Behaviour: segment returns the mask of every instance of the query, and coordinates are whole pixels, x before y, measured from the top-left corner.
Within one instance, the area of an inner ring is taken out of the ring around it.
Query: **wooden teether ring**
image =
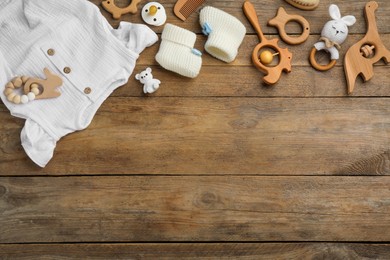
[[[286,49],[282,49],[277,45],[278,39],[275,38],[270,40],[264,37],[262,30],[258,21],[258,17],[255,10],[253,5],[249,1],[245,1],[243,8],[245,14],[248,19],[257,33],[259,38],[260,42],[255,48],[252,54],[252,60],[256,68],[267,74],[263,79],[264,83],[271,85],[276,83],[280,79],[282,71],[291,72],[291,64],[292,54]],[[262,49],[267,47],[272,49],[279,53],[279,63],[275,66],[269,67],[262,63],[259,59],[259,51]]]
[[[314,47],[313,47],[310,53],[310,62],[312,66],[316,69],[320,71],[325,71],[329,70],[334,67],[337,61],[338,60],[332,60],[326,65],[322,65],[318,64],[315,58],[315,53],[316,55],[317,49]]]
[[[287,43],[293,45],[301,44],[307,40],[310,34],[310,26],[308,21],[303,17],[299,15],[291,15],[287,13],[283,7],[280,7],[277,12],[277,15],[272,19],[268,21],[268,25],[276,27],[278,30],[281,38]],[[285,30],[285,27],[287,23],[293,21],[294,21],[301,25],[302,29],[302,33],[300,36],[296,37],[292,37],[287,34]]]
[[[112,14],[114,19],[120,19],[121,16],[125,14],[130,13],[135,14],[137,11],[137,5],[142,1],[140,0],[132,0],[130,5],[126,7],[122,8],[121,8],[117,6],[116,7],[115,0],[104,0],[102,3],[102,5],[106,11],[107,11]]]
[[[62,94],[56,88],[62,85],[62,79],[58,76],[52,73],[45,67],[44,72],[46,79],[32,78],[26,76],[13,78],[14,79],[6,84],[5,88],[4,93],[8,101],[12,102],[15,104],[25,104],[36,99],[40,99],[53,98],[60,96]],[[14,92],[15,89],[21,88],[22,86],[24,95],[20,95]]]

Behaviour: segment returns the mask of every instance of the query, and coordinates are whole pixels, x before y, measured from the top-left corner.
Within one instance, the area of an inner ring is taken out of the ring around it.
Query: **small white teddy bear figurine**
[[[138,74],[136,74],[135,78],[141,82],[144,86],[143,90],[145,94],[150,93],[150,94],[155,92],[156,91],[157,91],[160,86],[161,82],[157,79],[153,79],[152,70],[152,69],[148,67],[146,70]]]
[[[337,5],[332,4],[329,8],[329,14],[333,20],[329,21],[324,25],[321,35],[320,42],[313,44],[318,51],[323,50],[327,50],[331,55],[331,60],[339,60],[339,53],[338,49],[341,49],[340,45],[346,40],[348,33],[348,26],[352,26],[356,21],[356,17],[349,15],[342,17],[339,9]]]

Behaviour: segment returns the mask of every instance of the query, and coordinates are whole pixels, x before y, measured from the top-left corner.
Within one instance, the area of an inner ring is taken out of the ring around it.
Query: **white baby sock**
[[[175,72],[183,76],[191,78],[195,78],[199,73],[202,63],[201,52],[193,48],[196,40],[196,36],[194,33],[187,30],[171,24],[166,24],[161,37],[162,41],[158,52],[155,58],[158,63],[164,68],[171,71]]]
[[[210,54],[216,58],[228,63],[234,61],[238,53],[238,49],[242,42],[246,33],[246,28],[237,18],[223,11],[213,7],[207,6],[200,11],[200,25],[202,26],[204,35],[208,35],[208,39],[205,45],[205,50]]]

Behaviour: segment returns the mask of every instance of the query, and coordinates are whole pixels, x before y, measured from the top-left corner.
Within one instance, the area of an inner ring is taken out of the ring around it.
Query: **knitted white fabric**
[[[194,33],[187,30],[171,24],[166,24],[161,37],[162,41],[158,52],[155,58],[158,63],[164,68],[171,71],[175,72],[183,76],[191,78],[195,78],[199,73],[202,63],[201,53],[197,50],[193,48],[196,40],[196,36]]]
[[[214,57],[223,61],[229,63],[235,60],[240,46],[246,33],[246,28],[237,18],[223,11],[213,7],[207,6],[200,11],[200,25],[202,26],[204,34],[208,35],[208,39],[205,45],[205,50]]]
[[[159,40],[157,35],[145,25],[139,25],[122,22],[118,29],[113,29],[107,21],[101,14],[98,7],[86,0],[68,0],[64,1],[52,0],[2,0],[0,4],[0,95],[3,102],[14,116],[27,119],[21,134],[22,145],[28,155],[37,165],[44,167],[52,157],[57,140],[70,133],[85,129],[90,123],[97,110],[107,97],[117,88],[127,82],[134,69],[137,58],[144,49]],[[44,78],[43,70],[45,67],[63,79],[63,85],[59,89],[61,96],[53,99],[35,100],[23,105],[16,105],[8,101],[3,93],[5,84],[17,75]],[[71,72],[67,74],[63,71],[65,67],[69,67]]]

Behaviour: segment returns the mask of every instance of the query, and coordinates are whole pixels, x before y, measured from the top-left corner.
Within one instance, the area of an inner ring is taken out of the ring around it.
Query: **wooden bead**
[[[14,84],[15,88],[18,88],[22,86],[23,84],[23,82],[21,78],[19,77],[15,78],[12,82]]]
[[[9,88],[14,89],[15,88],[13,83],[12,82],[8,82],[6,85],[6,88]]]
[[[15,97],[14,97],[12,102],[16,104],[20,104],[21,100],[21,96],[19,95],[15,95]]]
[[[13,93],[14,90],[11,88],[6,88],[4,92],[5,95],[7,96],[12,93]]]
[[[38,87],[35,87],[31,89],[31,92],[35,94],[35,96],[39,95],[40,91]]]
[[[273,56],[271,52],[269,51],[263,51],[260,55],[260,59],[261,63],[266,64],[270,64],[273,60]]]
[[[23,84],[24,84],[28,81],[29,77],[27,76],[23,76],[22,79]]]
[[[28,103],[29,101],[29,99],[27,95],[22,95],[21,98],[21,103],[24,104]]]
[[[29,101],[33,101],[35,99],[36,95],[34,93],[30,92],[27,94],[27,96],[29,100]]]
[[[32,85],[31,83],[31,88],[38,88],[40,86],[38,84],[34,83]]]
[[[8,95],[7,98],[8,101],[12,102],[14,98],[16,95],[15,93],[12,93]]]

